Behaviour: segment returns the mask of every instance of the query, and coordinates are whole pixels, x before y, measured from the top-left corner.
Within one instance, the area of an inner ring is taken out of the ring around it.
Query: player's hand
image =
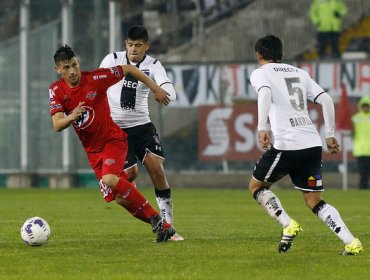
[[[328,137],[330,138],[326,138],[326,142],[328,150],[330,153],[331,154],[337,154],[340,150],[340,146],[336,138],[334,137]]]
[[[258,133],[258,142],[260,147],[264,150],[269,150],[272,144],[272,143],[269,132],[265,130],[259,130]]]
[[[78,119],[85,111],[85,109],[83,107],[84,102],[79,102],[78,106],[75,107],[71,114],[70,114],[67,116],[71,119],[70,120],[74,121]]]
[[[160,88],[156,91],[152,93],[154,93],[155,100],[159,103],[161,103],[165,105],[165,106],[169,105],[170,101],[170,97],[169,99],[170,94],[166,92],[166,91],[159,87]]]

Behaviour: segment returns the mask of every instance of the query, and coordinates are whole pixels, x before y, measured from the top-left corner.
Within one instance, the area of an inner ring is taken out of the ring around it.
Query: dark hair
[[[144,42],[148,42],[149,38],[147,30],[142,26],[140,25],[134,25],[128,30],[127,34],[127,38],[133,40],[143,40]]]
[[[263,58],[265,60],[271,60],[274,62],[278,62],[282,60],[283,54],[283,48],[281,40],[276,36],[274,35],[265,35],[265,36],[258,39],[255,45],[255,51],[259,53]]]
[[[66,43],[65,45],[56,50],[55,54],[54,55],[54,61],[57,66],[60,62],[69,60],[77,56],[73,49],[69,46]]]

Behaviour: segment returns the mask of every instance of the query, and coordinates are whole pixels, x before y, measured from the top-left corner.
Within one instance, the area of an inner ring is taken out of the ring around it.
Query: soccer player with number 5
[[[249,189],[255,199],[267,212],[274,219],[282,226],[282,234],[278,249],[279,253],[285,253],[291,248],[293,240],[302,229],[300,225],[288,215],[277,196],[270,189],[271,185],[286,175],[289,174],[296,189],[302,191],[306,205],[343,241],[344,245],[343,255],[357,255],[364,250],[360,240],[354,237],[345,224],[336,208],[325,201],[321,198],[321,193],[324,189],[321,175],[322,145],[320,136],[309,116],[307,105],[307,100],[321,105],[325,124],[326,142],[329,152],[335,155],[339,150],[339,145],[334,133],[335,127],[335,119],[333,100],[305,71],[288,64],[281,63],[283,51],[281,39],[273,35],[267,35],[257,40],[255,47],[256,55],[260,67],[252,72],[250,79],[251,83],[258,95],[258,143],[266,151],[256,164],[254,172],[249,184]],[[270,135],[268,121],[269,120],[274,141]]]

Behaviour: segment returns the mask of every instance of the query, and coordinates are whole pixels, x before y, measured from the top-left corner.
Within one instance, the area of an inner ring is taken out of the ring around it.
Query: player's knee
[[[117,176],[113,174],[107,174],[102,176],[102,180],[105,185],[111,188],[112,188],[117,184],[118,180],[119,180]]]
[[[319,192],[305,192],[304,195],[304,199],[307,207],[311,209],[312,209],[322,200],[321,196]]]
[[[133,182],[137,177],[138,173],[138,169],[136,165],[135,167],[133,167],[125,171],[127,175],[127,178],[129,182]]]
[[[258,181],[253,178],[251,178],[248,186],[250,193],[252,193],[252,194],[257,190],[262,187],[262,186],[261,182]]]

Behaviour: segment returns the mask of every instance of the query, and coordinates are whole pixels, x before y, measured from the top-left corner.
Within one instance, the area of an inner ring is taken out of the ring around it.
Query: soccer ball
[[[28,219],[27,219],[22,226],[20,231],[21,235],[22,238],[25,243],[31,246],[39,246],[44,244],[49,240],[50,234],[51,233],[50,228],[48,224],[43,218],[37,217],[33,217]]]

